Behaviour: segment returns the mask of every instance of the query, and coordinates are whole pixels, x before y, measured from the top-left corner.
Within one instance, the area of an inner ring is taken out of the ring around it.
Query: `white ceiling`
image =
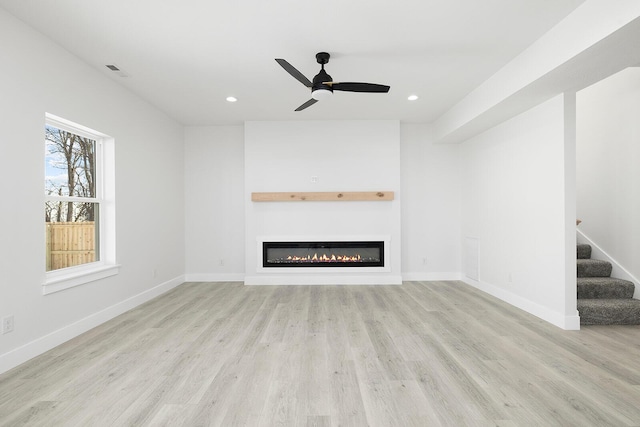
[[[299,0],[0,0],[0,5],[97,69],[186,125],[239,124],[246,120],[269,120],[396,119],[406,122],[432,122],[581,4],[584,0],[402,0],[394,2],[378,0],[327,0],[314,2]],[[320,70],[314,54],[327,50],[332,56],[326,68],[335,81],[358,81],[391,85],[389,94],[335,93],[332,99],[320,102],[301,112],[292,111],[310,97],[309,91],[280,67],[274,59],[283,57],[310,79]],[[121,77],[108,70],[105,64],[116,64],[129,76]],[[229,94],[238,97],[238,103],[228,103],[225,99]],[[409,94],[419,94],[419,101],[406,101]]]

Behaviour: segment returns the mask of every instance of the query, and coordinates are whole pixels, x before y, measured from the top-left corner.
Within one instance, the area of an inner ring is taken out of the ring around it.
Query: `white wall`
[[[461,252],[460,245],[460,190],[461,174],[459,156],[461,146],[449,144],[433,144],[431,125],[419,124],[401,124],[402,234],[402,264],[403,280],[446,280],[459,279],[461,270],[460,261]]]
[[[3,127],[0,149],[3,161],[0,170],[0,189],[4,195],[0,215],[1,230],[0,259],[0,317],[13,314],[15,318],[15,332],[0,336],[0,372],[18,364],[181,282],[184,271],[183,158],[182,127],[140,99],[0,9],[0,111]],[[42,291],[45,263],[43,212],[44,180],[44,128],[45,111],[115,137],[117,226],[117,260],[121,267],[119,275],[45,296]]]
[[[186,263],[187,281],[213,281],[244,280],[245,258],[244,214],[244,130],[242,126],[213,126],[211,127],[186,127],[185,132],[185,157]]]
[[[572,208],[566,206],[565,198],[572,179],[564,174],[567,168],[565,154],[565,98],[558,96],[467,141],[461,146],[462,166],[462,238],[477,239],[479,251],[477,261],[468,252],[464,261],[468,265],[477,262],[480,280],[464,279],[470,283],[502,299],[563,328],[574,329],[579,327],[575,298],[575,273],[570,277],[575,268],[575,244],[566,241],[567,231],[571,226]],[[566,259],[573,252],[573,267]]]
[[[187,280],[221,281],[230,280],[244,280],[245,271],[244,214],[244,127],[215,126],[211,127],[188,127],[185,131],[185,157],[186,255]],[[456,279],[460,277],[460,177],[458,145],[434,145],[429,124],[401,124],[400,129],[400,186],[402,255],[401,264],[403,280],[435,280]],[[318,170],[319,185],[330,183],[324,179]],[[224,259],[224,265],[220,265],[220,259]],[[310,183],[306,176],[305,185]],[[350,176],[351,181],[357,176]]]
[[[395,121],[296,121],[292,122],[245,122],[245,177],[246,283],[370,283],[374,282],[397,283],[401,282],[400,173],[399,123]],[[324,269],[318,274],[311,274],[310,270],[271,269],[267,272],[259,272],[257,240],[260,236],[272,237],[285,236],[323,240],[352,240],[356,236],[388,236],[390,240],[390,259],[385,259],[385,265],[390,262],[390,271],[373,273],[354,268],[346,269]],[[334,202],[275,202],[259,203],[250,201],[251,192],[271,192],[276,191],[395,191],[395,201]],[[314,176],[318,178],[317,182],[311,182]]]
[[[640,163],[640,67],[630,68],[577,93],[577,216],[584,221],[578,228],[624,269],[634,277],[638,288],[640,274]]]

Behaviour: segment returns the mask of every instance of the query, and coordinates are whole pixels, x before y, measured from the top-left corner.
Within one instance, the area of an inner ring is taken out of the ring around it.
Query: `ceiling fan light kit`
[[[329,98],[333,93],[331,90],[320,88],[321,89],[316,89],[312,91],[312,98],[318,101]]]
[[[275,60],[291,75],[299,81],[306,87],[311,89],[312,98],[300,106],[294,111],[301,111],[314,104],[318,101],[330,97],[334,90],[343,91],[369,93],[388,93],[390,86],[369,83],[353,82],[344,82],[342,83],[334,82],[331,76],[324,70],[324,65],[328,63],[330,58],[330,54],[326,52],[320,52],[316,54],[316,60],[321,66],[320,72],[314,77],[312,82],[286,60],[277,58]]]

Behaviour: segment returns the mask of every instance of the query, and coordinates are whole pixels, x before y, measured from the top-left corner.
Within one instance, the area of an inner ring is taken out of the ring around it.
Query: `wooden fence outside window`
[[[46,271],[50,271],[84,264],[96,261],[96,254],[95,247],[96,241],[95,224],[92,220],[83,222],[52,222],[46,223]]]

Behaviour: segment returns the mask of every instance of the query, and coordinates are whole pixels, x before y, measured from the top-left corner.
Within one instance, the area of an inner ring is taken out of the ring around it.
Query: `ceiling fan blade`
[[[317,100],[312,98],[313,99],[311,99],[307,101],[296,109],[294,110],[297,111],[301,111],[318,102]]]
[[[390,90],[390,86],[369,83],[351,82],[343,82],[339,83],[335,82],[327,82],[334,90],[343,91],[357,92],[378,93],[386,93]]]
[[[312,82],[307,78],[299,71],[284,59],[275,59],[287,72],[307,87],[310,88],[312,87]]]

